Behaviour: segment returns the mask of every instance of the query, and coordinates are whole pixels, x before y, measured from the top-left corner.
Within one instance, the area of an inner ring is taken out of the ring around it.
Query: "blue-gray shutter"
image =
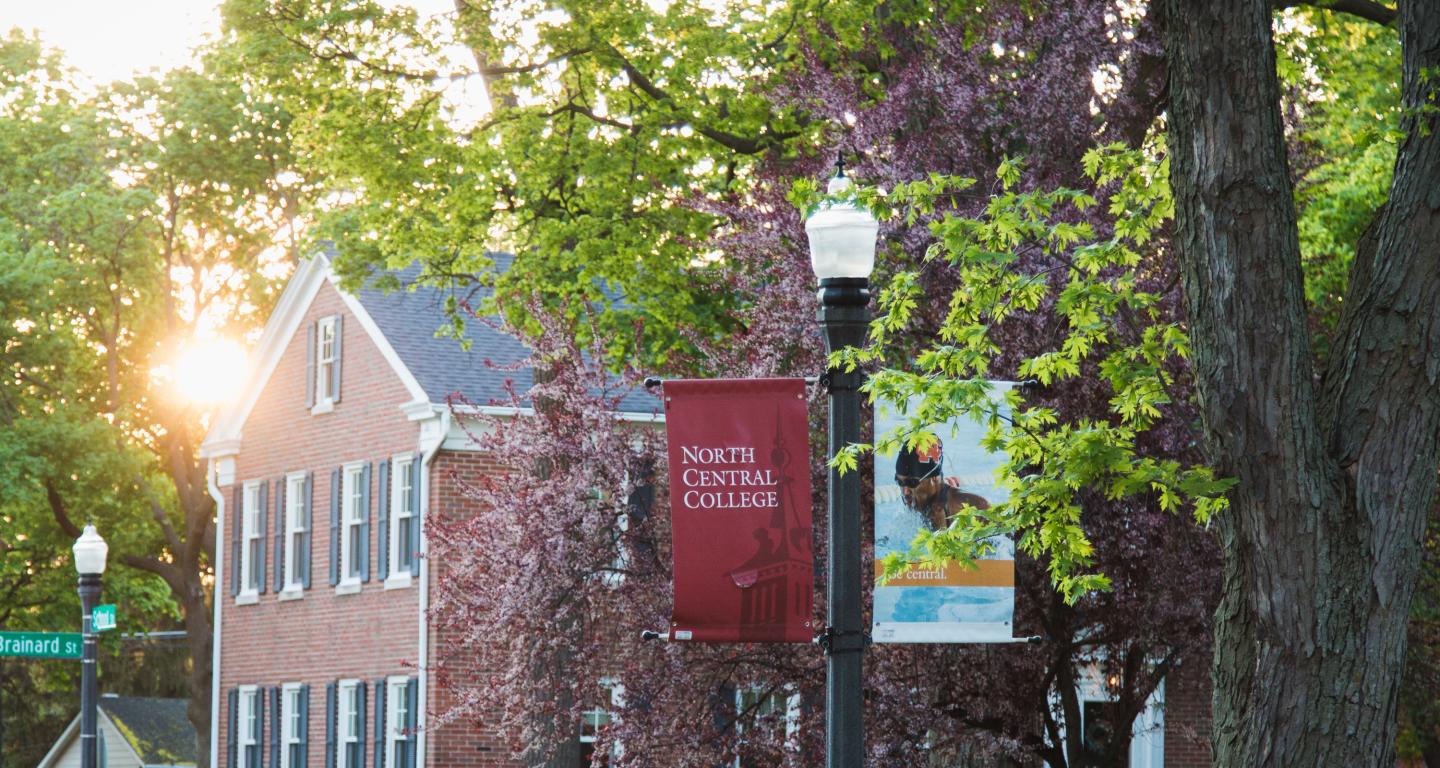
[[[386,699],[388,691],[384,678],[375,680],[375,694],[373,748],[373,768],[385,768],[385,739],[385,711],[388,703]]]
[[[418,694],[418,681],[415,677],[408,681],[406,688],[406,696],[407,704],[405,721],[402,725],[405,730],[405,758],[404,765],[396,768],[416,768],[417,762],[417,738],[416,733]]]
[[[243,484],[237,482],[234,487],[232,495],[233,501],[231,512],[233,519],[232,557],[227,566],[232,569],[231,578],[231,596],[238,595],[241,589],[241,575],[242,571],[241,562],[243,531]]]
[[[376,490],[378,495],[377,534],[377,577],[383,581],[390,573],[389,559],[391,555],[389,518],[390,512],[390,474],[391,464],[387,458],[378,463],[378,481]]]
[[[270,688],[271,704],[271,731],[270,735],[271,761],[272,768],[279,768],[282,764],[281,753],[282,745],[281,741],[282,727],[282,690],[280,685]]]
[[[239,692],[238,688],[231,688],[228,694],[228,726],[226,768],[238,768],[237,763],[238,715]]]
[[[315,404],[317,346],[318,336],[318,322],[310,322],[308,332],[307,347],[306,386],[305,404],[307,408],[312,408]]]
[[[283,476],[275,482],[276,513],[274,521],[274,565],[273,569],[274,579],[274,590],[278,593],[284,588],[285,530],[288,521],[286,513],[286,480]]]
[[[408,535],[410,540],[408,568],[411,574],[418,576],[421,533],[421,487],[422,455],[416,451],[410,465],[411,479],[411,503],[412,515],[408,522],[409,530],[403,534]]]
[[[337,695],[337,682],[327,683],[326,692],[325,756],[325,768],[337,768],[336,739]]]
[[[253,585],[257,592],[262,593],[266,592],[267,581],[266,562],[268,518],[269,482],[261,481],[258,488],[259,494],[259,513],[257,529],[257,540],[258,550],[257,563],[252,564],[252,577]]]
[[[290,763],[291,768],[308,768],[308,731],[309,725],[308,716],[310,693],[309,684],[300,686],[298,709],[299,716],[298,743],[296,747],[296,753]]]
[[[313,472],[307,472],[304,482],[303,511],[303,523],[304,531],[302,535],[301,551],[297,560],[302,582],[302,588],[308,589],[311,585],[311,572],[313,517],[312,513],[313,499]]]
[[[258,688],[255,695],[255,720],[254,749],[249,752],[250,758],[248,768],[263,768],[265,717],[265,688]],[[261,578],[262,584],[265,579]]]
[[[108,757],[107,744],[104,730],[97,728],[97,764],[98,768],[108,768]]]
[[[340,540],[341,536],[340,525],[341,498],[343,489],[342,480],[342,471],[338,468],[332,471],[332,477],[330,503],[330,544],[329,581],[332,586],[338,584],[340,579]]]
[[[343,314],[336,314],[334,324],[333,358],[332,373],[329,383],[331,400],[338,403],[341,399],[341,377],[342,355],[343,323]]]
[[[371,574],[370,570],[371,494],[371,475],[372,465],[368,462],[362,466],[361,481],[361,515],[359,564],[360,578],[361,582],[369,582]]]
[[[356,743],[357,755],[357,768],[363,768],[365,761],[367,706],[367,684],[364,680],[356,682],[358,715],[356,719],[358,730]]]

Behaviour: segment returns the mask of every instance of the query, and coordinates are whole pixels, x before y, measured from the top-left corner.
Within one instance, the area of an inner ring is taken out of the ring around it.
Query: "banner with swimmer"
[[[872,638],[877,642],[952,643],[1012,642],[1015,579],[1013,542],[1008,536],[992,539],[993,550],[972,569],[956,562],[940,568],[914,568],[882,585],[877,581],[883,567],[879,561],[888,554],[906,552],[919,531],[945,529],[953,517],[967,506],[980,510],[1008,499],[1008,490],[996,482],[996,473],[1005,456],[988,452],[980,445],[986,427],[965,416],[956,420],[932,429],[940,442],[922,451],[902,449],[895,455],[874,457],[876,585],[874,591]],[[904,417],[886,403],[876,406],[874,433],[879,437],[904,424]],[[991,398],[1005,413],[1005,395],[1013,383],[991,382]]]
[[[674,595],[670,640],[706,642],[810,642],[814,571],[811,543],[811,492],[805,383],[800,379],[750,379],[742,380],[674,380],[663,382],[671,500]]]

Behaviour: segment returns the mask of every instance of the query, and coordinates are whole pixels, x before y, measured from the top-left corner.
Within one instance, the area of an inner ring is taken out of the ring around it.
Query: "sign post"
[[[66,659],[77,660],[82,658],[82,635],[77,633],[33,632],[0,632],[0,657],[8,656],[14,657]]]

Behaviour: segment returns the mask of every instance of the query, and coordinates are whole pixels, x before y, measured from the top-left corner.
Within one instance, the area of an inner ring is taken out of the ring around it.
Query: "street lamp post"
[[[866,637],[862,624],[861,531],[860,518],[860,475],[854,470],[843,475],[832,466],[828,479],[829,565],[827,583],[827,629],[824,637],[827,658],[826,717],[826,768],[861,768],[864,756],[862,663]],[[868,321],[869,275],[873,269],[878,222],[852,198],[824,203],[806,221],[813,267],[819,282],[817,318],[824,331],[828,353],[863,343]],[[860,372],[830,368],[827,373],[830,402],[828,456],[833,457],[842,447],[860,440]],[[839,163],[836,175],[828,185],[830,196],[844,195],[852,186]]]
[[[96,638],[92,625],[92,614],[100,597],[108,547],[92,525],[87,525],[73,547],[75,567],[79,575],[78,590],[82,608],[83,653],[82,658],[81,703],[81,768],[98,768],[97,719],[98,694],[97,687],[97,668],[98,656]]]

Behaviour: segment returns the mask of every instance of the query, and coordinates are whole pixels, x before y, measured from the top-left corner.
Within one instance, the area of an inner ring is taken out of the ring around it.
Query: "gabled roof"
[[[457,392],[476,405],[511,404],[507,383],[521,396],[533,385],[533,371],[521,365],[532,351],[518,339],[498,329],[499,317],[469,318],[460,337],[469,343],[468,349],[450,334],[440,334],[440,328],[450,326],[446,310],[447,299],[459,302],[461,306],[475,306],[492,295],[491,288],[454,285],[448,288],[417,282],[422,270],[418,264],[387,276],[398,281],[400,289],[382,290],[374,279],[357,297],[421,386],[430,402],[443,405],[449,396]],[[622,413],[648,415],[658,411],[658,401],[643,391],[631,390],[620,401],[618,407]],[[499,273],[508,270],[514,262],[510,254],[487,253]]]
[[[144,768],[177,768],[197,765],[196,733],[186,714],[187,700],[103,695],[98,699],[99,718],[97,729],[102,737],[107,733],[118,733],[124,743],[115,743],[108,738],[103,745],[113,761],[118,751],[129,751]],[[69,761],[65,759],[78,740],[81,717],[77,714],[38,765],[42,768],[51,768]],[[117,762],[131,762],[128,758]]]
[[[124,737],[145,765],[162,765],[173,766],[197,764],[196,731],[186,715],[187,701],[182,699],[127,697],[100,697],[99,706]]]
[[[531,354],[523,343],[489,323],[477,319],[466,322],[463,337],[469,344],[468,351],[458,339],[438,333],[451,323],[446,312],[446,298],[475,302],[486,297],[465,287],[446,288],[417,283],[419,266],[369,281],[355,296],[341,289],[331,263],[331,253],[320,252],[302,261],[283,291],[250,360],[252,375],[235,403],[217,415],[200,449],[201,456],[223,455],[237,451],[244,425],[320,288],[327,283],[339,291],[347,307],[408,390],[412,400],[402,406],[408,414],[444,408],[449,395],[458,392],[475,405],[511,404],[506,382],[513,382],[514,391],[522,394],[534,383],[530,369],[520,366]],[[650,418],[659,410],[657,401],[643,390],[629,391],[617,406],[621,414]],[[492,253],[498,269],[509,268],[510,256]],[[391,284],[391,290],[382,290],[381,283]]]
[[[517,339],[475,318],[465,322],[463,338],[470,343],[468,351],[454,336],[440,334],[440,329],[449,325],[446,310],[447,299],[476,304],[490,296],[491,289],[454,286],[448,288],[416,282],[421,272],[418,264],[388,276],[398,280],[400,288],[388,290],[376,287],[377,280],[372,280],[356,296],[395,349],[404,364],[413,373],[431,403],[444,403],[451,394],[458,392],[477,404],[503,399],[507,405],[506,383],[511,381],[516,391],[522,393],[532,385],[533,378],[528,368],[515,368],[530,356],[530,349]],[[510,256],[493,255],[498,269],[508,267]]]

